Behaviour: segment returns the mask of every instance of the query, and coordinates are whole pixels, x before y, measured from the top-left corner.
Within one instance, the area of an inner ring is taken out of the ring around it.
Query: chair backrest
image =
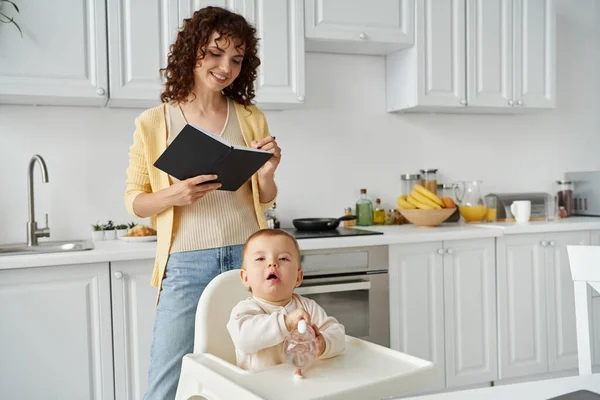
[[[590,341],[588,297],[588,285],[600,293],[600,246],[581,246],[569,245],[567,248],[572,278],[574,282],[575,301],[576,323],[578,353],[579,371],[580,375],[592,374],[591,346]]]
[[[247,289],[240,280],[240,273],[237,269],[228,271],[219,275],[209,283],[201,295],[196,312],[194,347],[194,353],[210,353],[235,365],[236,363],[235,349],[226,326],[229,320],[231,311],[237,303],[251,296]]]

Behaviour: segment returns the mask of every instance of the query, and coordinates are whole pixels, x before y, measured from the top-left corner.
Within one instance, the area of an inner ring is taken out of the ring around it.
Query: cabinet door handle
[[[552,246],[556,246],[556,242],[552,240],[552,241],[549,242],[549,245]]]
[[[102,88],[97,88],[96,93],[98,94],[96,95],[103,96],[105,94],[105,90]]]
[[[444,253],[444,249],[438,249],[437,252],[438,255],[443,255]]]
[[[467,101],[465,99],[461,99],[460,104],[463,105],[467,105]]]
[[[513,100],[509,100],[508,103],[509,106],[513,106]]]
[[[305,98],[304,96],[300,95],[297,97],[300,102],[304,102]]]
[[[449,248],[446,250],[447,254],[453,254],[454,252],[455,251],[451,248]]]
[[[362,32],[359,34],[359,38],[362,40],[365,40],[367,36],[366,35],[364,32]]]
[[[548,246],[548,242],[544,240],[540,242],[540,244],[542,247],[546,247]]]
[[[116,271],[114,275],[116,279],[122,279],[123,275],[123,273],[119,271]]]
[[[522,100],[518,100],[517,103],[517,105],[522,106],[523,105],[523,101]]]

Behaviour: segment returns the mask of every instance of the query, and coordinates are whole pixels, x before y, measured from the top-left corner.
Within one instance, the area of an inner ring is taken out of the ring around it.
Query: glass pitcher
[[[487,213],[487,208],[485,204],[485,201],[481,193],[481,187],[482,181],[475,180],[477,181],[468,181],[456,182],[454,188],[454,194],[458,204],[460,213],[466,222],[479,222],[483,221]]]

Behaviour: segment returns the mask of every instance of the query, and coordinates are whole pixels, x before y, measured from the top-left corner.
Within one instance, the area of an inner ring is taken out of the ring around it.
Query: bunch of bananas
[[[408,210],[415,209],[430,210],[434,209],[451,208],[455,207],[454,201],[448,197],[440,198],[432,192],[420,184],[416,184],[413,191],[407,196],[405,195],[398,197],[397,202],[399,209],[403,209]]]

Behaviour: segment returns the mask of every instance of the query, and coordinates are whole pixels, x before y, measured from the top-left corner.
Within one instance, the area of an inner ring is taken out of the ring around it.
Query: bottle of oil
[[[371,201],[367,197],[367,189],[361,189],[360,192],[361,194],[359,198],[356,203],[356,225],[363,226],[369,226],[373,224],[373,205]]]
[[[375,208],[373,212],[373,224],[376,225],[383,225],[385,222],[386,215],[385,211],[381,206],[381,199],[377,198],[375,204],[376,202]]]

